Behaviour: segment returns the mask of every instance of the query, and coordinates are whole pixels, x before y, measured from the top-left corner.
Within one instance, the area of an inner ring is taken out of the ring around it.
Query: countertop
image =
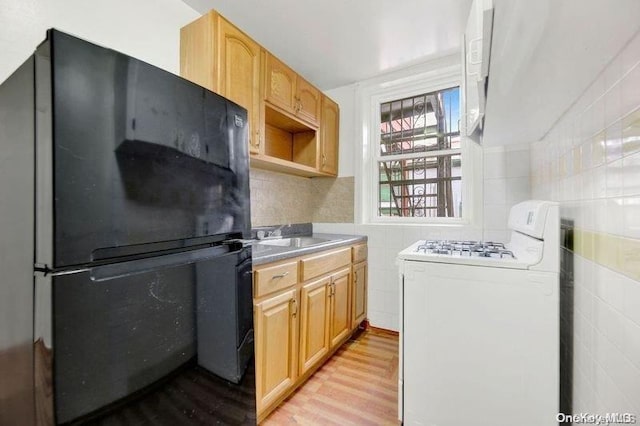
[[[368,241],[366,236],[319,233],[314,233],[311,235],[304,235],[305,237],[321,238],[328,239],[329,241],[306,247],[290,247],[263,245],[259,244],[257,241],[252,243],[252,259],[253,265],[257,265],[264,264],[309,254],[343,246],[347,246]],[[291,235],[283,238],[290,238],[302,237],[303,235]]]

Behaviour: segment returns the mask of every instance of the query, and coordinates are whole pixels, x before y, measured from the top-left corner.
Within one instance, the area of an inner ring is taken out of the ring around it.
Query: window
[[[375,159],[377,166],[377,217],[460,218],[462,213],[462,159],[459,123],[460,117],[460,91],[458,86],[379,103],[379,145],[376,150]]]
[[[355,117],[358,124],[355,137],[360,143],[355,153],[355,219],[357,223],[370,224],[427,225],[437,227],[463,226],[482,227],[482,192],[483,194],[482,147],[464,136],[464,92],[459,56],[452,55],[384,75],[354,86]]]

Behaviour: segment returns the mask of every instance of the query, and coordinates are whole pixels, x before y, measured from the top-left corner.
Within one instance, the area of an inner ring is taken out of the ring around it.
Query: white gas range
[[[556,202],[528,201],[512,207],[509,218],[510,241],[505,243],[468,241],[419,241],[399,253],[401,296],[400,366],[399,383],[399,418],[407,425],[450,426],[494,426],[505,425],[536,426],[557,425],[559,373],[559,211]]]

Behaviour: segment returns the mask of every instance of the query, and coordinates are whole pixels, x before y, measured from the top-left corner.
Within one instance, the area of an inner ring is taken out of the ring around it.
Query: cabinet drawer
[[[302,282],[324,274],[351,263],[351,247],[346,248],[305,258],[301,260],[301,268]]]
[[[353,263],[357,263],[363,261],[367,259],[367,244],[363,244],[352,247],[352,261]]]
[[[298,265],[297,261],[289,262],[273,266],[257,267],[254,271],[254,299],[265,295],[294,285],[297,283],[298,273]]]

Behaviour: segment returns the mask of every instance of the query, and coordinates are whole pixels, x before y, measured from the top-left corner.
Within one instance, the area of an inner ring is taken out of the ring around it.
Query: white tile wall
[[[600,266],[579,256],[575,256],[575,274],[574,355],[574,412],[592,412],[605,413],[614,411],[640,413],[640,356],[640,324],[629,318],[624,311],[624,288],[638,288],[637,282]],[[596,271],[595,277],[589,272]]]
[[[640,238],[640,32],[612,61],[542,141],[531,145],[531,177],[533,197],[554,199],[560,202],[563,217],[573,219],[578,228],[636,239]],[[606,413],[611,412],[633,412],[640,418],[640,281],[575,254],[574,331],[574,381],[573,386],[574,412]]]
[[[483,240],[504,241],[510,237],[506,227],[510,207],[517,203],[531,198],[530,194],[530,149],[529,144],[500,147],[485,148],[483,153],[484,161],[484,180],[483,203],[484,211]]]

